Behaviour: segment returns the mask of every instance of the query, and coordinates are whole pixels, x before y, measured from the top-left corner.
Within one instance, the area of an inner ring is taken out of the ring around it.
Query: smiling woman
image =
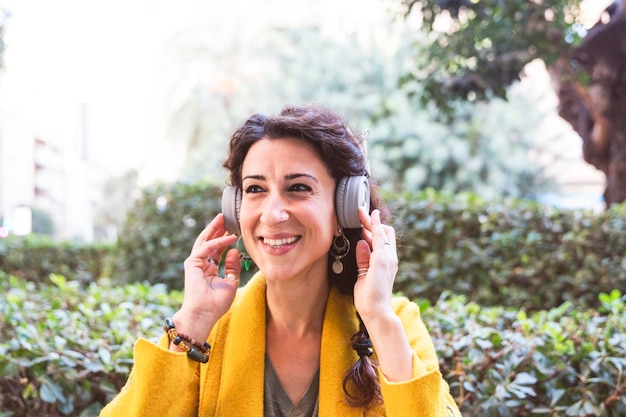
[[[309,276],[325,280],[329,251],[333,237],[333,232],[340,229],[333,205],[335,182],[330,173],[311,146],[299,139],[268,139],[258,140],[250,147],[242,169],[241,234],[250,255],[265,274],[268,284],[276,282],[289,282],[294,279],[306,280]]]
[[[225,167],[229,170],[231,185],[224,193],[224,213],[217,215],[196,240],[185,264],[185,295],[181,308],[166,322],[164,335],[157,345],[140,338],[134,350],[135,366],[123,391],[102,411],[102,416],[170,415],[175,416],[352,416],[375,415],[398,416],[459,416],[459,411],[438,368],[437,355],[416,305],[405,298],[393,296],[392,289],[398,266],[394,229],[383,222],[385,212],[367,172],[367,161],[361,146],[362,138],[352,134],[341,117],[322,107],[287,107],[276,117],[253,115],[232,135]],[[248,252],[261,271],[238,290],[241,269],[238,249],[232,247],[237,239],[239,233]],[[223,279],[219,274],[219,258],[223,263]]]

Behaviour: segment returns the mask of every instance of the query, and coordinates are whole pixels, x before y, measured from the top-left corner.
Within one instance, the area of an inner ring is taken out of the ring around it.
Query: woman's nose
[[[288,210],[288,206],[284,200],[283,196],[278,193],[275,193],[268,196],[261,215],[261,222],[270,225],[275,225],[281,223],[285,221],[289,218]]]

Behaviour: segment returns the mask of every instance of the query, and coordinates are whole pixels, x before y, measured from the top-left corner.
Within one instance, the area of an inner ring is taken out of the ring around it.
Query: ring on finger
[[[364,268],[366,267],[362,268],[358,268],[357,273],[357,278],[359,278],[366,275],[368,271],[368,268]]]
[[[213,265],[217,266],[219,265],[219,261],[216,259],[211,257],[207,257],[206,259],[209,264],[213,264]]]

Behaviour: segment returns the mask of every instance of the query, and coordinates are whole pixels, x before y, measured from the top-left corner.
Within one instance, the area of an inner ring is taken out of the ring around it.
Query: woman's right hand
[[[206,340],[212,328],[219,318],[227,312],[233,302],[239,281],[241,267],[239,261],[238,249],[232,248],[227,252],[224,262],[224,277],[218,276],[219,268],[218,263],[222,257],[223,252],[237,241],[237,236],[229,234],[226,230],[224,224],[223,214],[218,214],[200,234],[196,239],[189,257],[184,261],[184,296],[183,303],[180,309],[172,318],[178,332],[200,341]]]

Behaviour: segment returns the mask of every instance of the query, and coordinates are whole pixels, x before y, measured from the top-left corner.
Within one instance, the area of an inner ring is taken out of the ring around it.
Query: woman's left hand
[[[359,215],[363,228],[363,235],[364,239],[357,242],[356,257],[359,273],[354,289],[354,303],[358,312],[366,324],[371,319],[386,317],[393,312],[391,303],[393,286],[398,267],[398,261],[396,249],[395,232],[394,228],[381,223],[379,210],[374,210],[369,216],[364,209],[359,209]]]
[[[360,209],[359,214],[363,227],[363,235],[364,239],[357,242],[356,257],[359,273],[354,289],[354,303],[357,310],[366,327],[374,348],[381,371],[388,380],[394,382],[406,381],[413,377],[412,356],[413,354],[401,321],[394,311],[392,306],[393,286],[398,267],[398,263],[395,238],[395,231],[393,227],[382,224],[379,210],[374,210],[369,216],[364,210]]]

